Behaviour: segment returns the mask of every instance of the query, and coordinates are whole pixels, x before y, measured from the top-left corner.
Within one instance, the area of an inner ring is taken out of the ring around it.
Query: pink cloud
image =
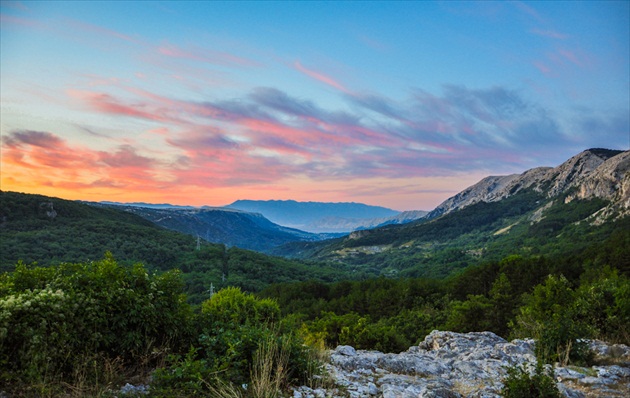
[[[560,49],[558,52],[562,57],[578,67],[583,67],[587,66],[588,62],[588,61],[587,57],[583,55],[579,55],[574,51],[569,50],[565,49]]]
[[[77,90],[68,90],[67,93],[72,97],[79,99],[95,111],[102,113],[136,118],[154,121],[158,121],[165,122],[174,120],[168,116],[168,109],[161,107],[153,107],[153,104],[141,104],[129,105],[108,94],[100,92],[83,91]]]
[[[8,15],[6,14],[0,14],[0,22],[4,26],[9,25],[18,26],[22,26],[30,28],[35,28],[43,30],[49,30],[47,25],[36,20]]]
[[[23,2],[19,1],[3,1],[2,5],[9,8],[21,11],[28,11],[29,9]]]
[[[305,74],[314,79],[332,87],[347,94],[352,94],[350,90],[329,76],[324,74],[307,68],[302,65],[299,61],[295,61],[294,66],[297,70]]]
[[[3,170],[11,170],[11,174],[22,175],[27,174],[28,178],[39,185],[69,189],[115,187],[142,191],[164,186],[164,182],[155,179],[160,167],[165,167],[163,163],[137,153],[137,149],[126,145],[120,146],[112,151],[98,151],[78,145],[72,145],[53,133],[32,131],[15,131],[8,135],[2,146],[2,160]],[[28,173],[29,169],[37,174]]]
[[[545,19],[532,7],[522,1],[515,1],[511,2],[516,8],[526,15],[534,19],[538,22],[544,23]]]

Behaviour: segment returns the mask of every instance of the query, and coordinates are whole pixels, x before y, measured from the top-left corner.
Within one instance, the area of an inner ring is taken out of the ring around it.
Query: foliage
[[[549,276],[544,284],[536,286],[533,292],[525,298],[525,305],[521,307],[514,328],[514,334],[519,337],[526,336],[536,338],[536,355],[539,360],[545,363],[552,363],[559,361],[565,364],[570,360],[583,362],[587,359],[588,353],[587,344],[581,339],[592,335],[588,324],[577,319],[579,308],[576,304],[576,296],[565,277]]]
[[[103,260],[87,263],[70,264],[66,263],[50,268],[30,267],[20,263],[13,273],[0,277],[0,365],[5,379],[23,383],[39,383],[47,379],[72,380],[85,366],[85,362],[94,358],[109,360],[117,359],[126,364],[138,364],[142,361],[156,363],[161,353],[178,349],[179,344],[190,339],[191,325],[191,310],[180,291],[182,287],[177,271],[150,275],[140,263],[132,267],[122,267],[108,254]]]
[[[361,281],[345,281],[329,284],[313,281],[290,284],[273,285],[258,294],[262,297],[271,297],[277,300],[285,316],[289,316],[295,328],[300,328],[307,341],[320,342],[332,347],[338,344],[347,344],[362,348],[396,352],[416,343],[434,329],[450,330],[462,332],[490,330],[502,336],[541,338],[540,355],[548,361],[555,360],[588,362],[589,356],[580,342],[581,338],[604,338],[610,341],[628,342],[630,303],[628,278],[620,272],[617,262],[608,267],[602,264],[610,258],[625,258],[630,251],[630,246],[617,247],[630,233],[618,231],[601,243],[596,243],[573,255],[550,258],[535,256],[510,255],[499,261],[486,263],[466,270],[445,280],[380,278]],[[558,286],[553,288],[549,285],[549,274]],[[615,257],[608,256],[614,251]]]
[[[199,329],[199,334],[191,350],[185,357],[179,356],[172,357],[168,367],[156,370],[152,387],[162,395],[178,394],[182,391],[196,395],[212,396],[212,392],[227,389],[249,396],[273,396],[291,382],[298,383],[305,383],[312,373],[312,369],[317,367],[309,353],[310,349],[296,336],[289,330],[282,330],[279,325],[280,310],[276,302],[270,299],[259,299],[248,293],[244,293],[238,288],[233,287],[222,290],[201,305],[201,313],[196,319]],[[244,384],[251,386],[247,394],[235,387]],[[232,385],[225,385],[228,380]]]
[[[589,357],[581,338],[600,338],[628,344],[630,325],[630,216],[592,229],[579,222],[558,227],[554,220],[577,220],[602,203],[575,201],[568,209],[553,203],[545,213],[550,219],[540,226],[526,220],[534,193],[515,198],[496,215],[492,204],[479,205],[462,226],[452,219],[392,228],[386,234],[397,235],[396,228],[408,232],[415,242],[399,252],[404,258],[383,254],[352,256],[351,265],[296,262],[239,249],[205,243],[197,251],[191,238],[159,229],[123,212],[86,206],[75,202],[1,192],[0,209],[6,220],[0,229],[0,259],[4,265],[19,252],[28,261],[40,260],[43,266],[19,264],[0,276],[0,377],[7,381],[9,393],[15,386],[28,387],[33,395],[63,395],[59,389],[45,390],[51,385],[118,382],[111,375],[138,372],[138,367],[155,367],[151,395],[228,396],[272,396],[289,384],[309,383],[321,368],[304,342],[320,347],[343,344],[389,352],[403,351],[437,328],[458,331],[489,330],[505,337],[536,337],[537,354],[542,361],[588,362]],[[67,257],[90,258],[108,245],[126,258],[118,264],[110,254],[100,261],[63,262]],[[512,385],[530,386],[537,373],[527,379],[515,370]],[[513,224],[510,233],[484,238],[488,233]],[[401,276],[448,275],[445,280]],[[144,257],[153,258],[146,267],[133,262]],[[469,254],[474,245],[483,245],[483,254]],[[369,236],[358,244],[386,242]],[[49,216],[52,199],[57,216]],[[190,293],[191,307],[181,293]],[[183,270],[158,273],[177,266]]]
[[[538,362],[532,374],[526,370],[523,366],[512,366],[507,369],[507,377],[503,380],[504,386],[500,394],[505,398],[558,398],[562,397],[555,382],[554,373],[552,368],[547,368],[540,362]]]

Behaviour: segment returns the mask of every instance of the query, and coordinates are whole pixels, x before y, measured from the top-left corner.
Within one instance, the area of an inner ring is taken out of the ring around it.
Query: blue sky
[[[356,201],[404,210],[431,208],[485,176],[521,172],[536,166],[554,166],[590,146],[628,150],[630,135],[629,2],[451,2],[23,2],[3,1],[0,10],[2,189],[45,194],[75,199],[160,202],[201,205],[223,205],[238,199],[286,199],[322,201]]]

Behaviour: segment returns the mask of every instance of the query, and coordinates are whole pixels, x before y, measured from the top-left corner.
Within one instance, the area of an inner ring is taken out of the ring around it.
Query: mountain
[[[292,200],[271,200],[267,201],[247,200],[239,200],[225,207],[263,214],[266,218],[277,224],[310,232],[349,232],[367,223],[376,218],[386,218],[398,215],[397,211],[383,207],[351,202],[332,203],[316,202],[299,202]]]
[[[630,168],[630,151],[617,151],[597,148],[587,150],[571,158],[556,168],[548,167],[534,168],[523,173],[504,176],[489,176],[445,201],[428,214],[426,218],[434,218],[479,202],[495,202],[506,198],[524,189],[531,188],[538,192],[544,193],[547,198],[556,197],[570,190],[576,190],[569,197],[583,199],[600,198],[611,201],[614,207],[626,209],[630,208],[630,178],[627,173]]]
[[[199,302],[208,296],[211,285],[217,289],[227,286],[237,286],[249,291],[259,290],[273,283],[307,280],[331,281],[348,278],[342,267],[314,266],[297,261],[288,260],[234,247],[230,248],[201,241],[199,246],[195,237],[166,229],[138,215],[113,206],[93,205],[46,196],[0,191],[0,272],[12,270],[20,260],[27,264],[35,262],[41,267],[66,262],[87,262],[100,259],[108,250],[122,265],[131,265],[142,261],[150,270],[166,270],[177,268],[183,272],[189,299],[194,302]]]
[[[245,249],[265,252],[277,246],[291,242],[300,241],[317,241],[331,236],[325,235],[319,235],[281,226],[273,223],[258,213],[252,213],[230,208],[152,208],[133,205],[118,205],[121,209],[138,215],[163,227],[180,232],[199,237],[213,243],[221,243],[230,246],[235,246]]]
[[[601,149],[590,149],[573,157],[557,167],[536,168],[517,175],[488,177],[445,201],[424,218],[405,225],[394,225],[352,232],[348,237],[313,243],[294,243],[275,249],[274,254],[306,259],[332,261],[387,275],[444,277],[466,267],[486,261],[499,260],[509,255],[573,255],[614,235],[621,242],[630,242],[630,202],[628,196],[630,189],[630,151],[616,151]]]

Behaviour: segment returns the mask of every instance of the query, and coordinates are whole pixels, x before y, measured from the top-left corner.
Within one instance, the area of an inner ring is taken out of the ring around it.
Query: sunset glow
[[[292,199],[301,201],[360,202],[402,210],[429,209],[485,176],[518,173],[537,166],[554,166],[586,148],[628,149],[630,143],[629,2],[291,2],[1,2],[1,59],[1,189],[77,199],[221,206],[239,199]]]

